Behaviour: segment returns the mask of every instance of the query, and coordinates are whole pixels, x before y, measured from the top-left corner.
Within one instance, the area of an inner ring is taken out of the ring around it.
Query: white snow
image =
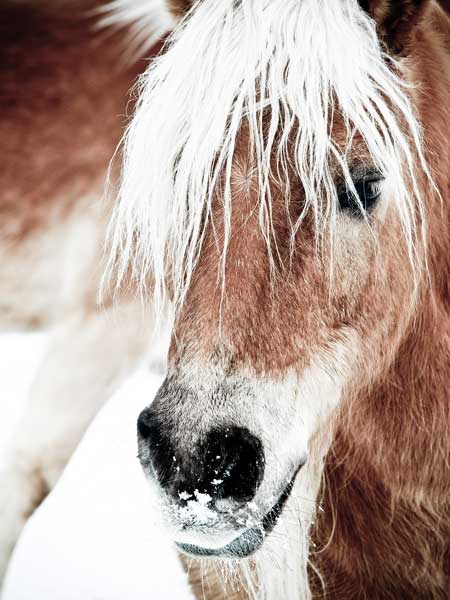
[[[189,521],[193,520],[197,525],[207,524],[211,525],[217,521],[218,517],[217,513],[209,508],[208,505],[212,499],[208,494],[203,494],[195,490],[195,498],[187,501],[186,506],[178,508],[178,518],[182,521]],[[186,496],[188,493],[184,493],[184,499],[187,500]]]
[[[178,493],[180,499],[185,501],[190,499],[191,497],[192,499],[192,495],[185,491]]]
[[[208,494],[201,493],[196,489],[194,492],[196,498],[199,504],[204,505],[202,506],[207,506],[212,500],[211,496]]]
[[[96,419],[80,445],[55,489],[30,520],[19,542],[10,565],[1,600],[193,600],[174,547],[159,524],[159,515],[154,505],[154,498],[136,459],[136,419],[140,410],[151,401],[161,381],[161,377],[142,370],[134,375],[111,400]],[[10,432],[20,413],[19,408],[26,396],[32,377],[45,348],[45,336],[4,336],[0,337],[0,358],[3,366],[0,381],[1,440]]]

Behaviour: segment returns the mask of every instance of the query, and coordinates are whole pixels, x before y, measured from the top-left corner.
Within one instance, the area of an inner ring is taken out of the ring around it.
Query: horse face
[[[200,250],[186,273],[187,286],[174,323],[167,377],[151,406],[142,412],[138,420],[139,454],[143,469],[157,487],[174,538],[185,552],[199,556],[242,558],[258,550],[273,528],[289,518],[290,497],[301,504],[294,513],[307,530],[314,513],[324,456],[329,449],[334,415],[341,404],[365,390],[390,364],[410,319],[421,268],[420,217],[420,186],[425,187],[426,176],[408,181],[409,167],[421,145],[407,150],[409,139],[419,139],[408,100],[396,76],[389,74],[372,26],[353,2],[332,5],[306,1],[298,3],[269,2],[259,24],[274,50],[259,49],[267,62],[269,95],[254,123],[238,110],[237,93],[251,106],[258,92],[244,71],[235,28],[241,23],[245,36],[255,34],[242,4],[200,3],[150,77],[149,93],[144,95],[129,137],[122,221],[144,249],[151,244],[150,228],[160,243],[143,261],[153,265],[157,280],[166,269],[158,259],[162,244],[173,257],[197,244]],[[305,49],[321,67],[325,83],[322,91],[309,68],[310,61],[297,62],[296,32],[288,44],[273,42],[274,31],[288,35],[294,11],[305,32],[314,14],[332,41],[337,18],[349,34],[340,38],[339,52],[346,53],[351,41],[359,52],[350,53],[358,62],[350,74],[336,52],[324,51],[313,31],[309,37],[311,47]],[[211,28],[198,44],[198,77],[177,68],[188,47],[198,42],[198,27],[207,22]],[[230,43],[225,54],[230,77],[211,67],[214,47],[220,52],[228,34]],[[235,76],[236,88],[222,114],[213,102]],[[235,121],[240,123],[226,156],[220,146]],[[341,110],[324,110],[321,102],[335,94]],[[208,180],[216,183],[210,198],[197,198]],[[322,188],[310,163],[326,172]],[[194,96],[203,107],[198,111],[185,110]],[[153,155],[147,137],[162,141]],[[306,93],[297,101],[299,72]],[[153,201],[143,205],[144,189],[152,190]],[[268,178],[261,177],[261,164],[272,172]],[[283,160],[277,162],[279,144],[284,143]],[[255,53],[252,47],[246,58],[250,65]],[[273,28],[264,24],[265,15],[273,21]],[[161,196],[170,203],[160,210]],[[180,223],[193,225],[187,234]],[[402,133],[398,123],[404,123],[408,133]],[[269,147],[270,164],[263,163]],[[326,166],[320,161],[325,147]],[[254,36],[256,50],[261,36]]]
[[[152,405],[139,416],[139,456],[146,472],[160,485],[166,513],[180,547],[195,555],[244,557],[258,548],[275,524],[297,478],[301,496],[313,498],[317,490],[310,489],[310,471],[317,469],[326,448],[327,423],[344,394],[361,389],[377,376],[395,350],[406,323],[414,279],[388,181],[371,168],[363,141],[354,141],[353,183],[367,210],[365,217],[341,184],[336,166],[336,184],[339,202],[334,228],[318,248],[313,215],[306,216],[296,236],[295,251],[291,254],[290,224],[303,208],[303,192],[298,178],[291,177],[291,199],[287,207],[281,187],[273,186],[273,247],[277,249],[273,273],[259,224],[258,189],[254,167],[247,151],[248,140],[243,132],[233,166],[231,230],[223,282],[220,277],[223,228],[222,198],[217,195],[195,272],[173,330],[167,377]],[[312,501],[303,509],[307,514],[314,505]]]

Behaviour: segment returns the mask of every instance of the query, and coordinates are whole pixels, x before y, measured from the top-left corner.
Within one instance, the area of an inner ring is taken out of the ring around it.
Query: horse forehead
[[[256,163],[249,152],[242,149],[235,154],[231,176],[231,184],[233,193],[242,199],[249,200],[258,193],[258,171]]]
[[[345,121],[339,111],[331,111],[328,120],[328,132],[329,146],[326,159],[326,166],[337,179],[340,175],[341,159],[344,158],[350,167],[352,163],[369,163],[372,159],[368,147],[357,127]],[[265,178],[264,166],[257,164],[249,137],[248,126],[243,122],[236,139],[236,145],[233,157],[230,182],[232,186],[232,191],[239,197],[247,199],[259,193],[260,180]],[[296,138],[301,129],[301,123],[290,132],[289,140],[286,146],[287,157],[289,161],[286,170],[279,168],[277,153],[278,145],[276,141],[273,145],[272,152],[269,162],[271,173],[269,179],[271,187],[282,188],[287,177],[290,181],[298,179],[298,173],[294,166],[298,150],[296,143]],[[263,130],[268,128],[270,124],[270,114],[266,113],[263,119]],[[280,125],[276,138],[284,134]],[[261,137],[265,138],[266,133]],[[301,181],[298,182],[301,187]]]

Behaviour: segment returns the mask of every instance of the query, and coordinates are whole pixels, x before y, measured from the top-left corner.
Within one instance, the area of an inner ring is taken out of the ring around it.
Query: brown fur
[[[177,17],[181,17],[190,9],[193,4],[192,0],[168,0],[169,7],[173,14]]]
[[[23,6],[3,5],[0,22],[2,75],[1,82],[2,113],[0,124],[0,135],[5,145],[2,155],[3,166],[2,175],[1,223],[7,230],[1,232],[11,241],[18,241],[38,228],[48,226],[49,209],[58,211],[59,219],[74,208],[76,200],[95,187],[95,181],[101,180],[124,126],[128,90],[137,72],[135,68],[124,72],[116,35],[95,32],[93,20],[86,17],[82,11],[75,11],[75,16],[70,17]]]
[[[414,49],[409,58],[423,88],[417,107],[424,121],[430,161],[434,166],[434,176],[444,196],[444,206],[429,205],[429,251],[432,286],[421,296],[415,317],[406,330],[393,362],[374,386],[351,397],[341,411],[334,444],[327,461],[323,498],[324,511],[314,531],[320,545],[326,548],[314,558],[329,584],[327,597],[347,599],[415,599],[448,598],[450,593],[450,504],[448,493],[450,478],[450,411],[448,387],[448,375],[450,371],[450,266],[446,249],[450,247],[448,203],[450,164],[449,140],[441,134],[449,124],[450,60],[447,46],[450,35],[449,23],[437,9],[428,12],[426,20],[416,33]]]
[[[0,321],[3,326],[16,325],[34,326],[52,320],[74,305],[86,304],[86,308],[95,309],[106,225],[110,207],[102,204],[106,172],[127,120],[129,90],[145,62],[124,67],[125,34],[95,30],[95,20],[88,14],[100,3],[85,2],[65,3],[40,2],[31,6],[27,3],[2,3],[0,10],[0,61],[2,65],[0,131],[2,166],[0,178],[0,254],[3,267],[0,271],[0,288],[3,292],[0,304]],[[88,222],[88,227],[77,233],[87,238],[73,252],[87,251],[85,270],[72,276],[75,281],[67,283],[68,272],[63,259],[66,249],[77,246],[76,229],[83,220]],[[61,293],[71,287],[66,298]],[[28,270],[33,260],[33,272]]]

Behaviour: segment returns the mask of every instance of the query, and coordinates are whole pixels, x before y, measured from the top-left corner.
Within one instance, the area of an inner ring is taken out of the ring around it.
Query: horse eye
[[[355,216],[362,216],[363,212],[369,213],[375,208],[376,204],[380,197],[383,179],[379,174],[373,174],[354,181],[354,186],[356,193],[348,188],[342,190],[338,190],[338,194],[339,208]]]

